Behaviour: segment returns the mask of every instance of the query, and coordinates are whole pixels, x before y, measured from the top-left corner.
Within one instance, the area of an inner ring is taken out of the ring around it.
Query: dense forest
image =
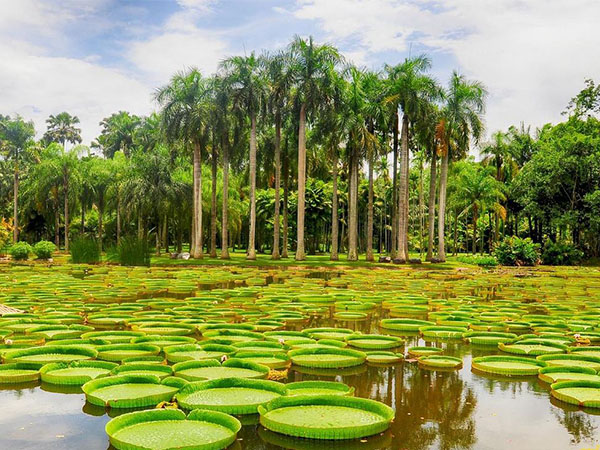
[[[430,59],[424,54],[374,72],[350,65],[335,47],[296,37],[284,51],[226,58],[215,75],[207,76],[192,68],[174,75],[169,83],[155,90],[156,113],[143,118],[121,110],[101,120],[101,133],[89,147],[83,145],[76,110],[49,116],[43,137],[25,117],[0,115],[0,229],[15,242],[49,240],[68,251],[70,241],[80,236],[93,236],[103,248],[114,245],[127,235],[150,240],[159,252],[189,250],[195,259],[206,255],[227,259],[232,249],[245,249],[250,260],[259,252],[303,260],[307,254],[328,252],[333,261],[346,252],[349,260],[387,255],[400,262],[420,254],[423,258],[444,261],[449,254],[491,252],[505,236],[529,237],[541,246],[557,242],[576,247],[589,257],[600,255],[600,120],[600,87],[587,79],[584,89],[565,106],[564,121],[534,130],[523,124],[489,134],[485,130],[486,90],[483,83],[454,72],[443,86],[430,75]]]

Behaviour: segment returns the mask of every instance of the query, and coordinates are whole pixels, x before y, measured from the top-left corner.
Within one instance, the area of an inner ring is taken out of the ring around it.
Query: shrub
[[[497,247],[495,251],[495,256],[500,264],[510,266],[532,266],[538,264],[539,260],[539,245],[534,243],[530,238],[522,239],[516,236],[512,236],[504,239]]]
[[[485,256],[467,255],[463,255],[456,258],[459,262],[467,264],[472,264],[477,265],[481,267],[494,267],[498,265],[497,259],[493,255]]]
[[[557,242],[547,241],[544,247],[542,255],[542,263],[546,265],[565,265],[565,266],[578,264],[583,259],[584,253],[572,244],[564,242]]]
[[[28,243],[24,242],[18,242],[13,245],[9,248],[9,253],[14,260],[28,260],[29,256],[32,251],[32,247]]]
[[[12,223],[12,219],[7,221],[6,219],[2,218],[0,220],[0,254],[5,255],[12,239],[13,228]]]
[[[40,241],[33,246],[33,252],[37,257],[39,259],[46,260],[51,258],[56,248],[55,244],[49,241]]]
[[[71,262],[75,263],[92,264],[100,262],[101,258],[100,248],[96,240],[90,237],[79,237],[72,242],[70,247],[71,257]]]
[[[150,266],[150,249],[147,240],[143,239],[139,239],[136,237],[126,237],[121,239],[120,243],[117,247],[118,260],[121,265],[126,266]]]

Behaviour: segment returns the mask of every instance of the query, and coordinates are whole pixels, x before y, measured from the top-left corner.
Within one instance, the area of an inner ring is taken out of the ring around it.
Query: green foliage
[[[512,236],[504,239],[497,247],[495,251],[495,256],[500,264],[510,266],[532,266],[537,264],[539,260],[539,245],[534,243],[530,238],[523,239],[516,236]]]
[[[71,262],[75,263],[94,264],[100,262],[101,256],[100,249],[96,240],[90,237],[80,237],[71,242],[70,246],[71,258]]]
[[[150,266],[150,249],[147,240],[134,237],[126,237],[121,239],[120,243],[117,247],[118,262],[124,266]]]
[[[542,256],[542,263],[546,265],[565,265],[569,266],[578,264],[584,256],[582,251],[572,244],[564,242],[559,242],[547,241],[543,249]]]
[[[13,260],[28,260],[29,256],[32,251],[32,247],[28,243],[24,242],[18,242],[10,247],[9,252]]]
[[[466,255],[462,255],[457,258],[458,261],[462,263],[469,264],[477,265],[483,267],[494,267],[498,265],[498,260],[493,256],[486,256]]]
[[[54,251],[56,251],[56,245],[52,242],[42,240],[44,241],[40,241],[33,246],[33,253],[40,259],[46,260],[51,258]]]

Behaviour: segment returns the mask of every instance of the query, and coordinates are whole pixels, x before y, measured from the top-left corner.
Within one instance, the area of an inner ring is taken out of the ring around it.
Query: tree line
[[[523,125],[493,134],[490,142],[483,141],[486,90],[482,83],[453,72],[447,85],[442,87],[430,74],[431,60],[424,54],[374,72],[348,64],[336,47],[297,37],[282,51],[225,58],[214,75],[205,76],[194,68],[178,73],[155,93],[157,112],[142,118],[122,110],[100,121],[101,132],[89,148],[82,145],[78,118],[66,112],[48,117],[45,136],[36,142],[33,124],[20,117],[0,116],[0,145],[4,157],[0,162],[0,213],[13,219],[13,240],[51,238],[68,251],[70,239],[79,234],[94,234],[100,246],[115,244],[125,233],[154,239],[157,252],[175,247],[178,252],[188,243],[191,255],[229,258],[230,249],[246,249],[248,259],[255,259],[257,251],[270,253],[275,260],[294,252],[296,260],[304,260],[307,253],[328,252],[334,261],[345,251],[349,260],[357,260],[361,252],[371,262],[377,253],[406,262],[411,251],[443,262],[448,252],[489,252],[506,235],[528,235],[537,242],[567,240],[592,255],[599,254],[600,208],[600,150],[597,118],[599,90],[590,79],[565,110],[566,122],[532,131]],[[479,149],[479,161],[472,156]]]

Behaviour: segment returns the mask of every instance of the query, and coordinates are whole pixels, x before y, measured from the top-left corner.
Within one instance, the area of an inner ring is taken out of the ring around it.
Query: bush
[[[583,259],[584,253],[572,244],[564,242],[557,242],[547,241],[544,247],[542,255],[542,263],[546,265],[564,265],[566,266],[578,264]]]
[[[462,263],[469,264],[477,265],[481,267],[494,267],[498,265],[497,259],[493,256],[462,255],[457,258],[458,261]]]
[[[120,243],[117,247],[118,262],[124,266],[150,266],[150,249],[147,240],[143,239],[139,239],[136,237],[126,237],[121,239]]]
[[[494,254],[500,264],[508,266],[533,266],[539,263],[539,245],[534,243],[530,238],[523,239],[514,236],[505,238],[497,247]]]
[[[56,248],[55,244],[49,241],[40,241],[33,246],[33,252],[37,257],[39,259],[46,260],[51,258]]]
[[[28,243],[24,242],[18,242],[10,247],[9,252],[13,260],[28,260],[29,256],[32,251],[32,247]]]
[[[75,263],[92,264],[99,263],[101,259],[101,255],[99,246],[96,240],[90,237],[79,237],[72,242],[70,246],[71,258],[71,262]]]

